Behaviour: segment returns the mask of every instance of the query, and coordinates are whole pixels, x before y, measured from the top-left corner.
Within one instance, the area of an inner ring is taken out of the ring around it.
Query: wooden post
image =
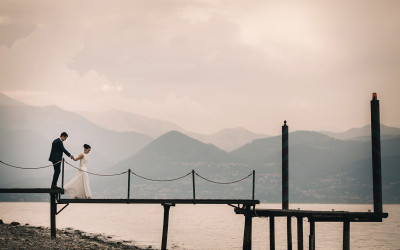
[[[56,238],[56,214],[57,210],[56,199],[56,195],[59,195],[55,193],[50,193],[50,213],[51,231],[51,236],[52,238]]]
[[[284,124],[282,127],[282,209],[289,209],[289,157],[288,150],[289,152],[288,131],[288,127],[285,119]],[[291,217],[287,217],[287,248],[288,250],[292,250],[292,242],[291,221]]]
[[[64,165],[65,160],[63,157],[62,162],[62,189],[64,189],[64,167],[65,163]]]
[[[349,222],[348,220],[343,222],[343,250],[350,250],[350,220]]]
[[[282,127],[282,209],[288,209],[289,207],[289,179],[288,158],[288,126],[286,125],[286,121],[285,119],[284,124]]]
[[[255,193],[255,170],[253,170],[253,175],[252,173],[253,177],[253,181],[252,179],[253,182],[252,191],[252,200],[254,203]]]
[[[270,250],[275,250],[275,229],[274,216],[271,216],[270,219]]]
[[[292,229],[291,218],[289,215],[287,218],[287,248],[288,250],[292,250]]]
[[[195,172],[196,171],[192,170],[192,175],[193,189],[193,204],[195,204]]]
[[[298,243],[298,250],[303,250],[303,217],[297,217],[297,235],[298,241],[297,239]]]
[[[380,129],[380,125],[379,102],[376,93],[373,93],[373,98],[371,101],[371,133],[372,151],[373,185],[374,212],[379,213],[383,213],[382,204],[382,188],[381,165],[381,152]]]
[[[128,173],[128,187],[127,198],[127,202],[129,205],[130,193],[130,181],[131,171],[129,168]]]
[[[251,250],[252,244],[252,216],[250,212],[250,205],[246,205],[245,207],[246,211],[245,212],[245,222],[244,231],[243,246],[243,250]]]
[[[169,218],[169,214],[170,206],[174,206],[175,205],[167,204],[162,204],[164,208],[164,213],[163,230],[162,241],[161,248],[162,250],[166,250],[167,248],[168,229]]]
[[[315,250],[315,222],[312,220],[310,220],[310,227],[309,244],[309,250]]]

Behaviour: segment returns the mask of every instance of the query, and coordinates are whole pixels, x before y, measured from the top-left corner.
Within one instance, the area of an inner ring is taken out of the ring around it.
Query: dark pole
[[[50,212],[51,230],[51,236],[52,238],[56,238],[56,195],[58,194],[54,193],[50,193]]]
[[[289,148],[289,144],[288,127],[285,119],[283,127],[282,128],[282,209],[289,209],[289,153],[288,155]],[[291,221],[291,217],[287,217],[287,249],[290,250],[292,249],[292,242]]]
[[[62,162],[62,190],[64,187],[64,164],[65,160],[63,157]]]
[[[193,204],[195,204],[195,172],[196,171],[192,170],[192,175],[193,189]]]
[[[274,218],[272,215],[270,218],[270,250],[275,250],[275,223]]]
[[[166,250],[167,248],[168,229],[169,217],[170,204],[162,204],[164,208],[164,215],[163,228],[162,243],[161,248],[162,250]]]
[[[315,221],[311,220],[310,221],[310,227],[309,244],[309,250],[315,250]]]
[[[245,205],[245,224],[244,231],[243,246],[243,250],[251,250],[252,246],[252,216],[250,212],[250,205]]]
[[[287,218],[287,248],[288,250],[292,250],[292,229],[291,218],[289,215]]]
[[[303,217],[297,217],[297,230],[298,246],[298,250],[303,250]]]
[[[343,222],[343,250],[350,250],[350,223],[348,220]]]
[[[254,203],[255,193],[255,170],[253,170],[253,179],[252,194],[252,200]]]
[[[128,173],[128,191],[127,198],[129,204],[130,194],[130,181],[131,171],[129,168]]]
[[[377,100],[377,94],[373,92],[373,97],[371,101],[371,129],[372,151],[372,157],[373,179],[373,189],[374,211],[376,213],[382,213],[383,209],[382,208],[382,188],[381,165],[381,152],[380,129],[380,123],[379,104],[379,100]]]
[[[288,126],[286,125],[286,121],[285,119],[284,124],[282,127],[282,209],[288,209],[289,207],[289,181],[288,156]]]

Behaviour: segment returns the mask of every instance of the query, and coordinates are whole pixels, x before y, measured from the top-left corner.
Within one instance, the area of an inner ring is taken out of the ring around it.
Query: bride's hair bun
[[[87,144],[85,144],[82,146],[86,149],[92,148],[91,147],[91,146]]]

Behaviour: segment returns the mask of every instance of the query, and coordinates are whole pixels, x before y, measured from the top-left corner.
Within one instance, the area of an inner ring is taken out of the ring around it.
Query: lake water
[[[114,240],[129,240],[140,246],[160,248],[162,235],[163,209],[162,205],[102,204],[71,204],[57,216],[57,229],[70,227],[90,233],[111,235]],[[244,229],[244,216],[235,214],[233,208],[226,205],[177,205],[170,209],[168,244],[168,249],[241,249]],[[383,219],[383,223],[351,223],[351,249],[400,249],[400,205],[384,205],[384,212],[389,212],[389,219]],[[0,217],[6,224],[16,220],[22,224],[28,223],[32,225],[50,227],[50,203],[30,202],[0,202]],[[343,223],[331,222],[329,223],[316,223],[316,249],[342,249],[342,237]],[[253,218],[253,249],[269,249],[269,221],[265,218]],[[324,210],[329,211],[333,209],[339,211],[356,211],[365,212],[374,209],[372,205],[311,204],[310,204],[291,204],[290,209]],[[275,218],[276,234],[276,249],[286,249],[286,218]],[[293,249],[297,249],[297,221],[293,217],[292,221]],[[309,224],[304,218],[304,249],[308,249]],[[281,204],[261,204],[256,208],[280,208]]]

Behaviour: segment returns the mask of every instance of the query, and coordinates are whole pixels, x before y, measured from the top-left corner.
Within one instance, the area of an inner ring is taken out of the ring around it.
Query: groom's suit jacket
[[[54,163],[62,160],[62,156],[64,152],[69,158],[71,154],[65,149],[62,140],[59,138],[58,138],[53,141],[50,155],[49,160],[50,161]]]

